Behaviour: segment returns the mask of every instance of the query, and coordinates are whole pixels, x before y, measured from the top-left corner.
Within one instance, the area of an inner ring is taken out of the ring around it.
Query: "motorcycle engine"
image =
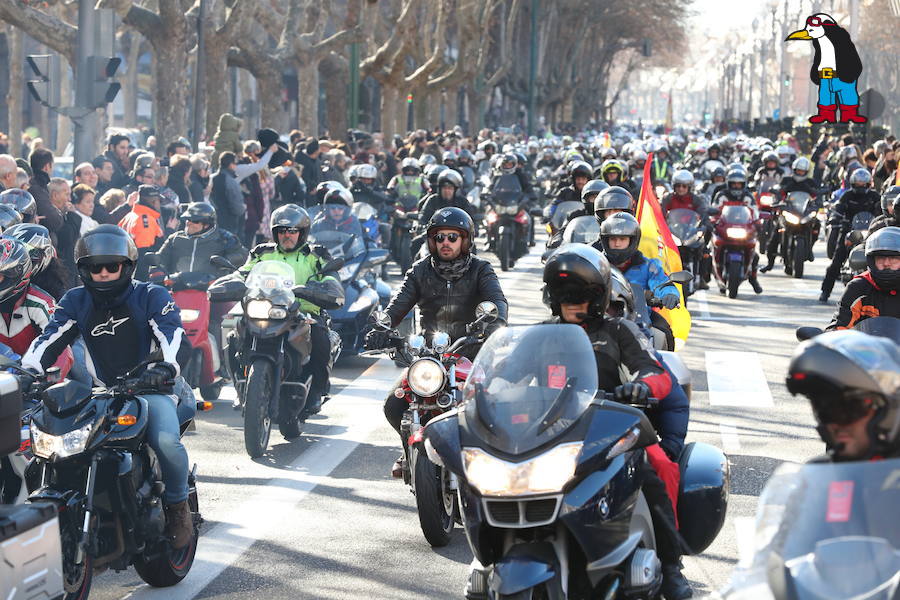
[[[662,579],[661,563],[657,556],[655,551],[642,548],[638,548],[633,554],[625,568],[626,578],[626,590],[629,595],[639,592],[642,597],[653,597],[661,585]]]

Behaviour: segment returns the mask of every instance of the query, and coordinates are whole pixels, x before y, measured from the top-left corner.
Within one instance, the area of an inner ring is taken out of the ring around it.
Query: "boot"
[[[764,290],[757,280],[756,276],[751,276],[748,280],[752,288],[756,294],[761,294]]]
[[[395,462],[392,467],[391,474],[393,478],[398,479],[402,479],[404,472],[406,469],[406,459],[405,455],[401,455]]]
[[[676,562],[662,565],[663,579],[661,589],[661,593],[666,600],[682,600],[694,597],[689,583],[682,573],[680,564]]]
[[[194,531],[192,514],[187,500],[179,503],[166,506],[166,522],[165,535],[171,539],[172,546],[176,549],[180,549],[186,547],[193,540]]]
[[[820,303],[827,304],[829,299],[830,293],[823,291],[822,292],[818,300]]]
[[[771,258],[768,263],[769,264],[765,265],[759,269],[760,272],[765,273],[773,269],[774,265],[774,258]]]
[[[840,121],[847,123],[851,122],[856,123],[863,123],[867,122],[867,117],[857,114],[859,106],[857,105],[840,105],[841,115]]]
[[[825,105],[817,104],[818,110],[818,114],[812,116],[808,119],[810,123],[815,124],[826,122],[830,122],[832,123],[837,122],[837,105]]]

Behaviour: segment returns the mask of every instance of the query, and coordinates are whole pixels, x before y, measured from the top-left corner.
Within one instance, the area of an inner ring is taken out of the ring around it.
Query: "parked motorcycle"
[[[644,448],[659,441],[642,408],[616,403],[598,389],[596,358],[586,333],[574,324],[508,327],[493,334],[479,352],[463,390],[463,403],[458,410],[433,418],[424,431],[427,457],[456,475],[459,481],[459,502],[467,537],[475,556],[466,594],[469,599],[656,597],[662,580],[650,509],[641,489]],[[682,482],[677,508],[681,535],[693,552],[700,552],[714,540],[724,521],[728,492],[728,462],[719,450],[703,443],[688,444],[679,460]]]
[[[408,442],[404,450],[406,457],[406,467],[403,474],[404,481],[415,496],[421,529],[427,541],[433,546],[446,546],[449,542],[454,524],[459,518],[456,475],[429,460],[425,453],[422,434],[424,426],[433,418],[457,406],[461,399],[460,389],[470,372],[472,362],[459,352],[465,347],[480,344],[484,341],[485,327],[497,319],[498,309],[493,302],[482,302],[476,308],[476,320],[466,328],[470,334],[457,340],[451,346],[449,336],[442,332],[435,333],[429,346],[422,335],[413,335],[406,339],[393,331],[394,347],[387,349],[388,355],[407,371],[395,393],[399,398],[401,393],[410,405],[401,422],[401,434]],[[385,330],[390,330],[386,315],[379,315],[378,326]],[[385,350],[376,350],[366,354],[378,354]]]
[[[753,268],[756,244],[756,232],[755,223],[751,209],[743,205],[727,204],[721,207],[721,212],[714,226],[713,246],[714,250],[714,273],[722,293],[727,292],[729,298],[736,298],[740,284],[748,278]]]
[[[705,257],[706,251],[704,240],[705,231],[699,214],[694,210],[681,208],[670,210],[667,215],[666,220],[674,241],[678,247],[682,265],[692,276],[690,280],[685,282],[682,289],[685,300],[698,289],[701,276],[701,264]]]
[[[47,375],[38,379],[29,392],[40,396],[41,404],[33,413],[31,423],[31,445],[35,458],[29,467],[28,480],[33,472],[40,485],[29,496],[29,502],[48,502],[58,507],[63,556],[63,579],[67,600],[82,600],[88,596],[94,573],[109,568],[122,571],[132,564],[142,580],[155,587],[168,587],[179,583],[190,571],[194,558],[201,519],[196,488],[196,464],[188,476],[189,504],[194,524],[194,537],[186,547],[176,550],[164,534],[166,519],[162,502],[164,487],[157,458],[147,442],[148,406],[143,394],[158,391],[138,388],[137,374],[148,365],[162,360],[161,353],[155,353],[107,388],[94,388],[73,380],[50,385],[55,369],[49,369]],[[182,435],[193,419],[189,418],[179,424]]]
[[[331,321],[331,329],[339,335],[341,340],[341,356],[354,356],[362,350],[370,314],[382,304],[382,294],[390,295],[390,289],[376,274],[387,260],[389,251],[374,246],[374,242],[368,241],[359,220],[354,220],[338,228],[328,219],[323,205],[308,209],[312,223],[308,242],[326,248],[333,259],[343,259],[343,264],[336,274],[344,289],[345,298],[342,306],[328,311]]]
[[[781,214],[779,229],[782,236],[781,245],[782,256],[787,274],[799,279],[803,277],[804,266],[810,255],[810,250],[816,238],[816,233],[818,229],[818,209],[815,201],[808,192],[795,191],[788,194],[784,202],[781,206]]]
[[[240,301],[223,321],[223,336],[226,341],[226,365],[235,387],[244,418],[244,441],[247,452],[253,459],[261,456],[267,449],[273,420],[278,423],[280,431],[288,440],[299,436],[312,378],[308,366],[311,350],[311,324],[316,321],[300,309],[299,298],[326,309],[340,308],[342,302],[318,288],[295,285],[293,268],[281,261],[265,260],[254,265],[244,281],[237,277],[220,278],[210,286],[208,292],[211,302]],[[331,351],[329,360],[333,363],[341,351],[340,337],[331,335]],[[343,267],[343,259],[333,259],[324,266],[322,272],[333,272]],[[214,265],[235,270],[235,266],[221,256],[215,256],[210,260]]]

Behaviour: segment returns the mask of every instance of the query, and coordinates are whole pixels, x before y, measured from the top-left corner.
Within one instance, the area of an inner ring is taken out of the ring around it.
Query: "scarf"
[[[463,257],[459,257],[451,261],[443,261],[439,260],[434,257],[431,258],[431,264],[434,269],[441,278],[447,281],[454,282],[462,278],[470,266],[472,255],[470,253]]]

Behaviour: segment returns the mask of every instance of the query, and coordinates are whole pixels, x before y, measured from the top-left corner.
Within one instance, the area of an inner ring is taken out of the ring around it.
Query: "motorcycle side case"
[[[13,453],[19,448],[20,438],[21,412],[23,408],[22,398],[16,378],[9,374],[0,374],[0,457]]]
[[[49,503],[34,503],[5,506],[0,506],[0,598],[7,600],[29,600],[34,598],[51,599],[62,598],[64,594],[62,571],[62,556],[59,524],[56,507]]]
[[[699,442],[692,442],[685,446],[678,461],[681,475],[680,480],[678,504],[678,516],[681,535],[693,555],[702,552],[713,542],[724,524],[726,516],[730,481],[729,465],[727,459],[721,450],[711,445]]]

